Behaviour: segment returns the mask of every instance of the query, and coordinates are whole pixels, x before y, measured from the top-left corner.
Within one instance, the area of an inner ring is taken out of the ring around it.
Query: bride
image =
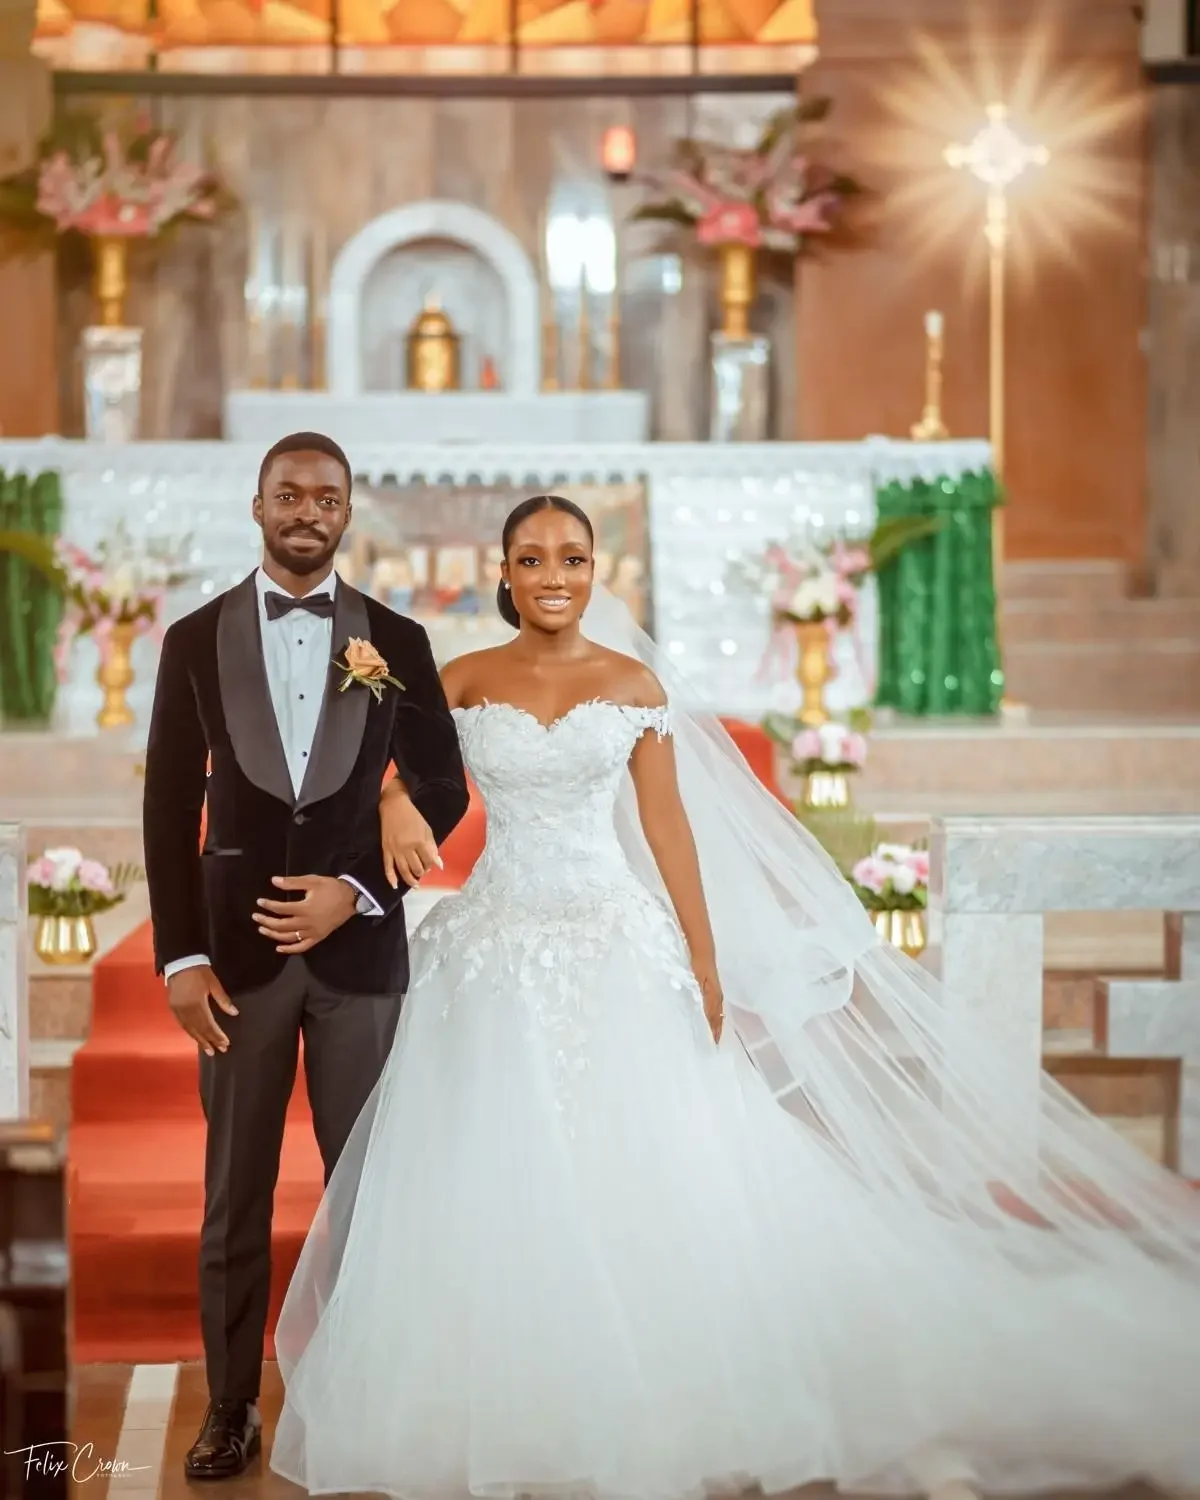
[[[958,1481],[1001,1493],[1144,1479],[1177,1489],[1200,1484],[1200,1210],[1188,1187],[1133,1152],[1048,1079],[1028,1078],[1002,1038],[977,1030],[921,968],[880,943],[848,885],[816,844],[757,783],[717,723],[690,716],[655,648],[614,600],[593,587],[593,531],[584,513],[558,497],[520,504],[505,525],[501,610],[520,631],[512,643],[451,661],[443,675],[469,769],[488,806],[487,846],[461,892],[440,902],[414,933],[413,978],[388,1065],[332,1177],[287,1295],[275,1340],[287,1391],[270,1464],[313,1494],[366,1490],[414,1500],[561,1494],[660,1500],[757,1485],[770,1493],[815,1481],[899,1495]],[[384,846],[394,847],[393,813],[384,797]]]

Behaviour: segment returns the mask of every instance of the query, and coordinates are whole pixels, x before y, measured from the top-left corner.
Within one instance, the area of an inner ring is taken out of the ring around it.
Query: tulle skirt
[[[393,1053],[330,1187],[291,1286],[276,1340],[287,1389],[270,1466],[314,1494],[365,1490],[415,1500],[547,1493],[666,1500],[756,1483],[771,1492],[818,1480],[867,1491],[909,1493],[958,1477],[997,1493],[1108,1483],[1141,1476],[1178,1488],[1200,1481],[1200,1291],[1138,1251],[1061,1262],[1046,1254],[1039,1230],[1014,1218],[1002,1253],[967,1220],[868,1184],[825,1137],[782,1110],[731,1030],[714,1046],[681,953],[615,930],[597,947],[595,930],[563,918],[552,935],[479,944],[439,941],[440,907],[425,923]]]

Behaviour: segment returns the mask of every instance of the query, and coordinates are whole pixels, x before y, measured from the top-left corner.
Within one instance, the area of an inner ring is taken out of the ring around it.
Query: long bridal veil
[[[597,587],[582,624],[589,639],[642,660],[656,673],[671,706],[678,779],[698,851],[730,1024],[781,1105],[821,1137],[866,1188],[940,1217],[955,1234],[1033,1275],[1082,1265],[1165,1264],[1167,1278],[1200,1290],[1200,1199],[1189,1186],[1127,1144],[1036,1066],[1026,1045],[964,1010],[928,971],[881,940],[855,894],[822,847],[761,784],[716,716],[689,711],[687,683],[619,599]],[[617,809],[622,843],[643,880],[662,889],[642,833],[629,777]]]
[[[1054,1340],[1058,1298],[1102,1313],[1086,1352],[1075,1344],[1075,1366],[1097,1367],[1107,1400],[1122,1408],[1121,1335],[1133,1329],[1163,1346],[1163,1359],[1141,1377],[1147,1436],[1167,1473],[1184,1471],[1183,1445],[1195,1439],[1176,1422],[1155,1428],[1148,1389],[1196,1390],[1200,1373],[1200,1201],[1187,1185],[1134,1150],[1039,1070],[1026,1045],[964,1010],[924,969],[881,942],[853,892],[825,852],[758,781],[717,719],[689,711],[689,693],[668,659],[614,596],[597,588],[583,620],[587,637],[649,664],[668,695],[679,784],[697,845],[739,1069],[756,1090],[755,1069],[779,1103],[781,1128],[807,1132],[842,1169],[848,1195],[871,1200],[894,1232],[930,1249],[929,1278],[942,1278],[970,1315],[969,1283],[1004,1287],[1018,1322]],[[351,1233],[357,1194],[389,1191],[384,1144],[389,1065],[342,1152],[302,1252],[276,1329],[275,1350],[287,1382],[338,1292],[338,1270],[356,1243]],[[626,775],[617,810],[619,836],[638,875],[661,895],[661,882],[640,828],[632,779]],[[408,1003],[420,1007],[419,981]]]

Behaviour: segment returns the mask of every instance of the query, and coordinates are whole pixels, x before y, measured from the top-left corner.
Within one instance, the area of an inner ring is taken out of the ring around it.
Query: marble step
[[[1200,640],[1200,601],[1173,599],[1086,600],[1063,599],[1016,599],[1005,602],[1002,615],[1002,634],[1005,645],[1010,649],[1023,644],[1050,644],[1093,643],[1117,647],[1162,640]]]
[[[41,965],[29,971],[29,996],[30,1036],[33,1041],[46,1040],[81,1039],[87,1036],[90,1025],[92,1001],[92,983],[90,967],[82,966],[64,971]]]
[[[3,758],[0,768],[0,797],[30,795],[49,799],[60,798],[67,802],[123,794],[140,804],[141,784],[140,770],[145,752],[122,735],[93,733],[74,735],[47,730],[6,732],[2,736]]]
[[[1003,567],[1001,592],[1005,603],[1019,599],[1055,600],[1068,599],[1085,602],[1121,600],[1128,597],[1130,578],[1128,565],[1113,559],[1049,560],[1008,561]]]
[[[60,1129],[68,1128],[71,1121],[71,1068],[74,1054],[82,1043],[80,1038],[43,1038],[30,1042],[30,1113],[34,1120],[48,1121]]]
[[[987,802],[1012,796],[1035,798],[1044,794],[1129,793],[1142,800],[1179,791],[1200,794],[1200,722],[1166,721],[1142,724],[1114,716],[1088,721],[1065,722],[1034,711],[1026,723],[932,720],[899,720],[882,716],[870,737],[868,763],[855,784],[860,803],[897,812],[896,800],[908,792],[919,794],[913,810],[968,811],[951,805],[960,794],[972,794],[984,811]]]
[[[1151,642],[1095,643],[1008,643],[1005,650],[1005,668],[1010,696],[1021,704],[1060,711],[1099,711],[1144,716],[1200,713],[1200,638],[1183,638]]]

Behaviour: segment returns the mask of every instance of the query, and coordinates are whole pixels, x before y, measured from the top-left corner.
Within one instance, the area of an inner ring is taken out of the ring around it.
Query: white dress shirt
[[[273,620],[268,617],[266,597],[269,592],[282,592],[260,566],[256,574],[261,639],[268,686],[295,795],[300,791],[312,752],[331,661],[333,620],[297,608]],[[380,916],[383,908],[350,876],[340,876],[359,891],[357,910],[360,915]],[[164,979],[186,968],[209,963],[207,955],[196,954],[165,965]],[[333,573],[303,597],[334,596],[338,582],[337,573]]]

